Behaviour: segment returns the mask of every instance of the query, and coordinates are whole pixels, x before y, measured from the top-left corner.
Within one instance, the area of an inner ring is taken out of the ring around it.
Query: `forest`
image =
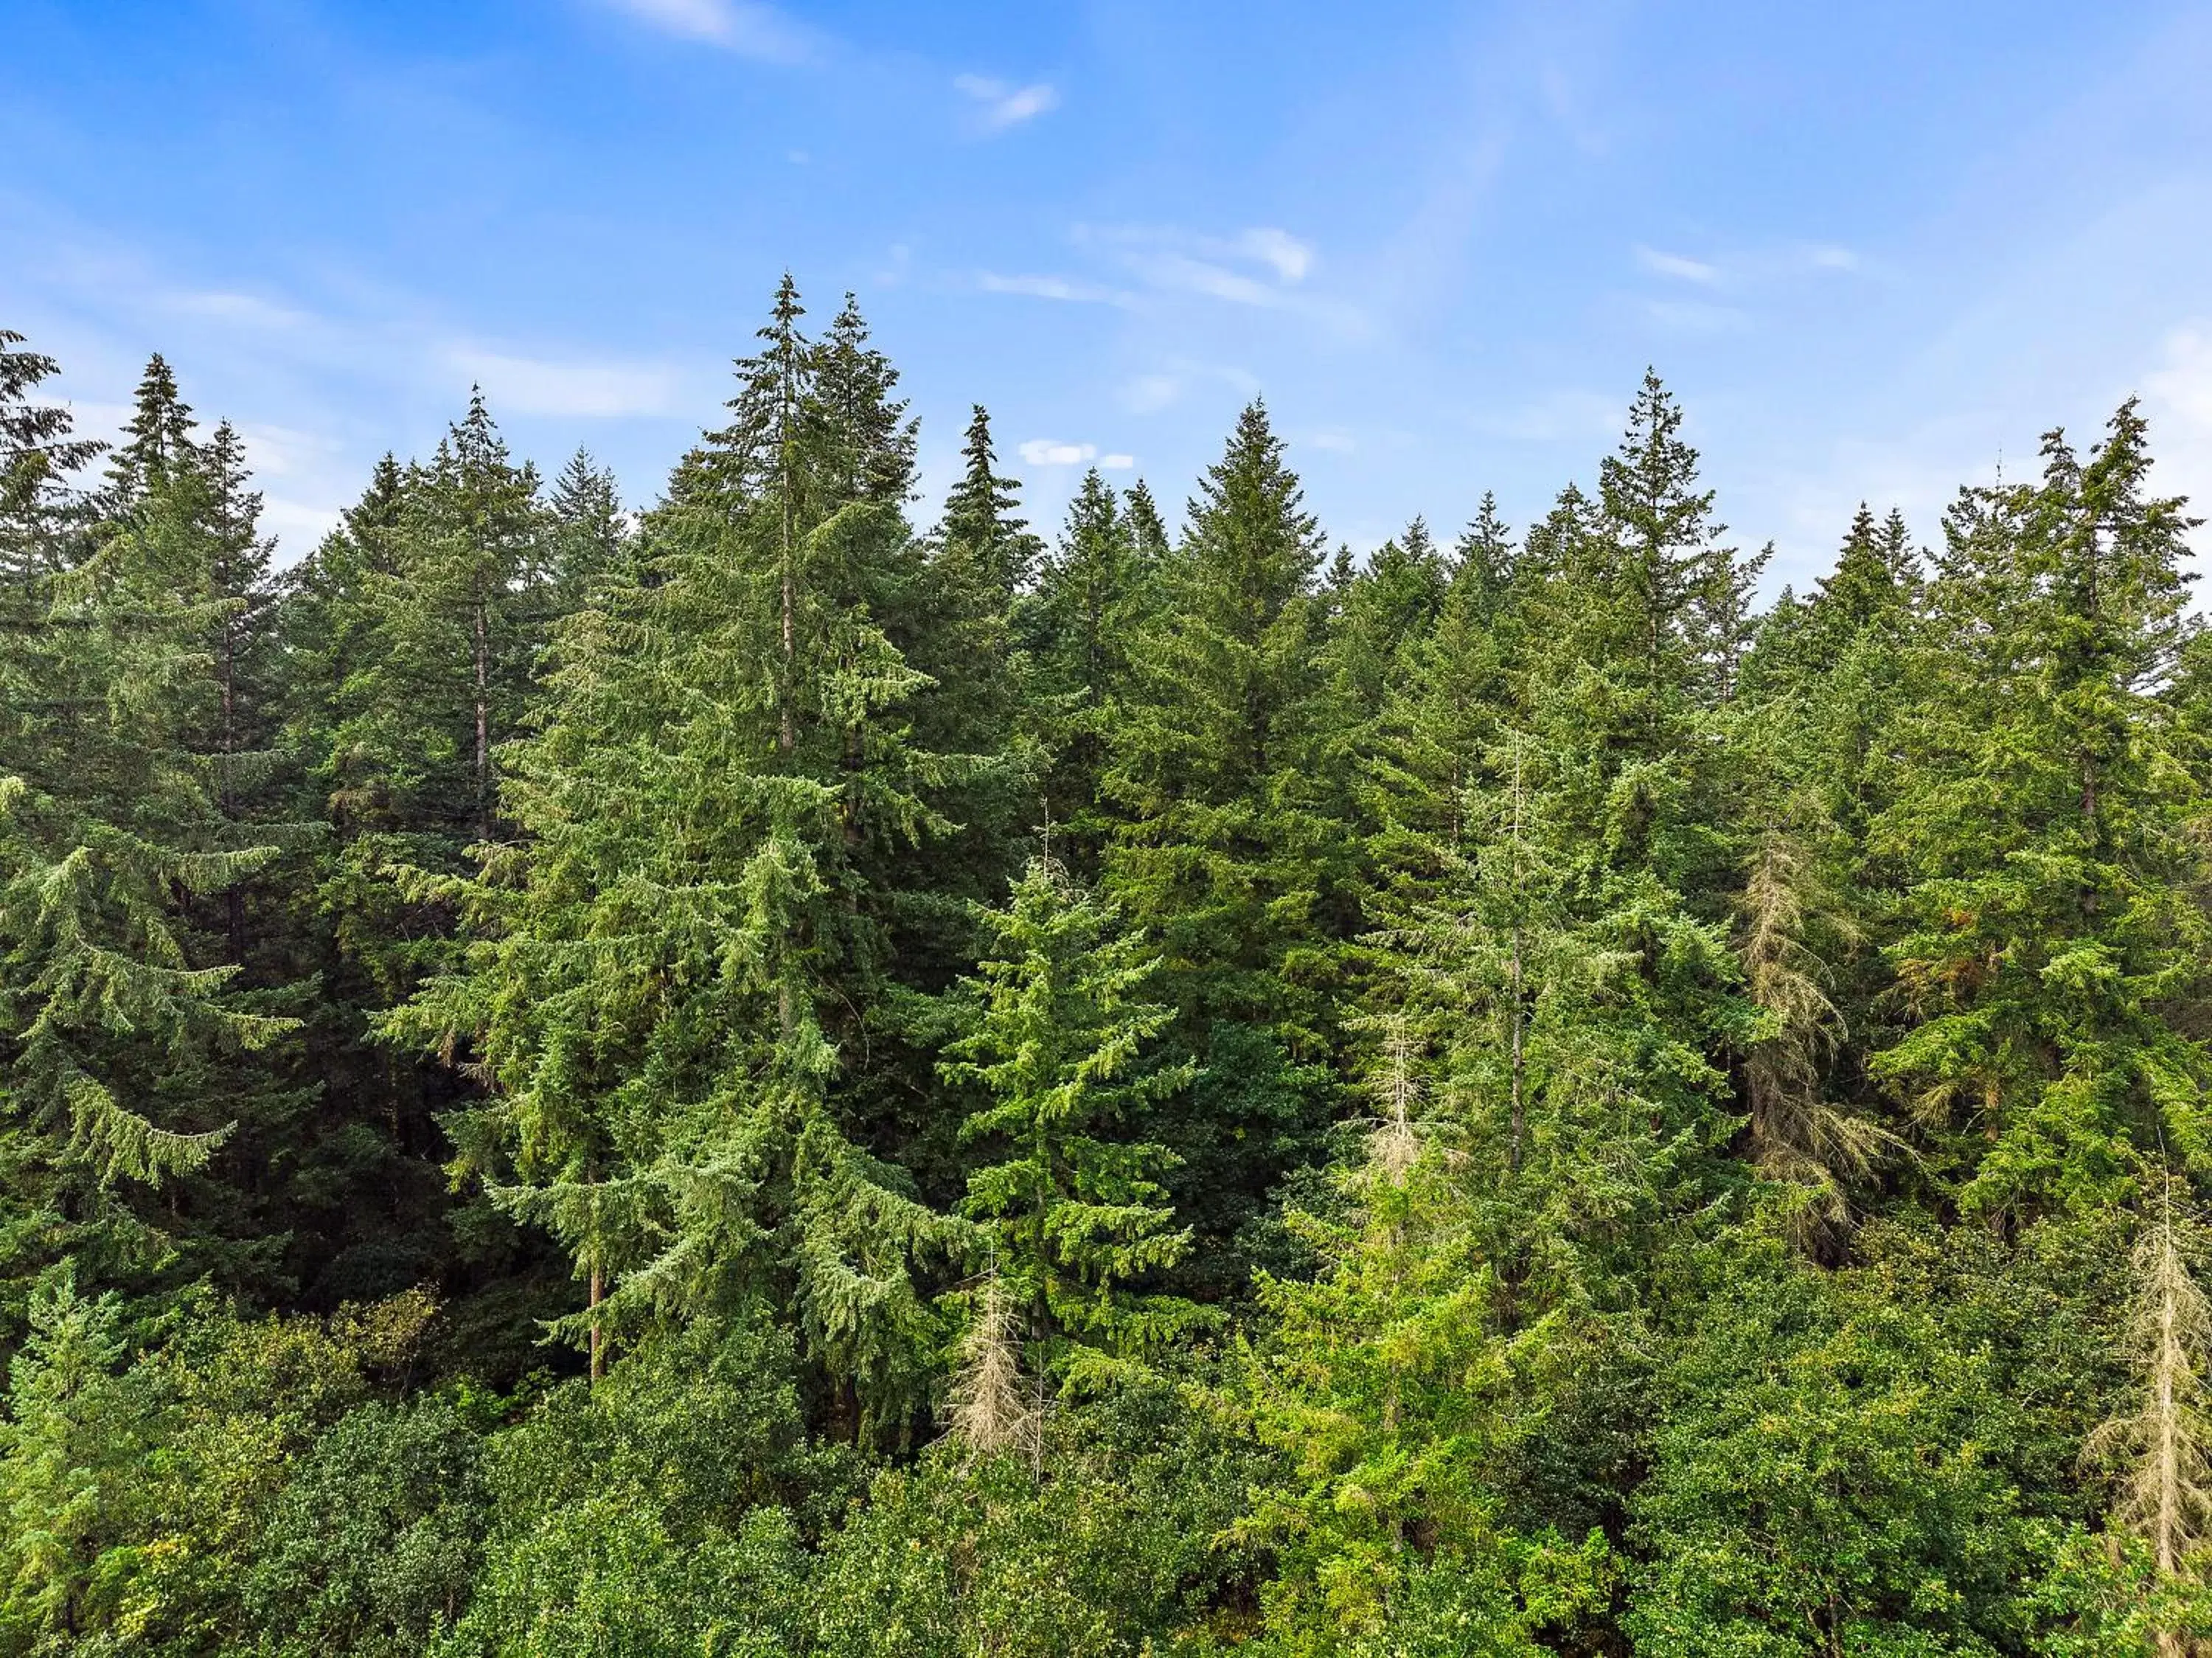
[[[1262,402],[1250,404],[1180,511],[1091,472],[1059,527],[1030,525],[978,406],[941,516],[919,522],[915,423],[855,303],[811,319],[787,277],[708,430],[641,509],[582,451],[550,474],[512,454],[480,396],[426,457],[384,459],[327,538],[278,557],[234,427],[199,418],[155,357],[115,443],[78,431],[36,339],[0,335],[0,1654],[911,1658],[2154,1655],[2211,1651],[2212,642],[2192,605],[2187,506],[2160,493],[2136,405],[1955,497],[1937,525],[1863,506],[1812,589],[1762,598],[1765,553],[1731,543],[1672,393],[1647,375],[1614,450],[1532,524],[1408,525],[1364,558],[1330,546]]]

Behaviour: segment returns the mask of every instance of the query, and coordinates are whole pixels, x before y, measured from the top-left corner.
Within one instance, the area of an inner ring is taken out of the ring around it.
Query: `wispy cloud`
[[[2166,339],[2162,366],[2144,377],[2146,393],[2168,411],[2190,423],[2212,428],[2212,326],[2195,324],[2175,330]]]
[[[1020,87],[990,77],[964,74],[955,77],[954,87],[976,106],[976,119],[985,132],[998,132],[1025,122],[1057,107],[1060,95],[1051,83],[1040,82]]]
[[[822,40],[815,32],[758,0],[607,0],[609,3],[667,34],[720,47],[766,63],[791,64],[807,62],[818,55]]]
[[[1118,399],[1127,411],[1140,415],[1157,413],[1177,403],[1194,386],[1208,383],[1226,384],[1245,398],[1257,395],[1261,388],[1257,378],[1244,369],[1230,365],[1170,358],[1157,369],[1135,375],[1118,387]]]
[[[1798,243],[1735,250],[1702,258],[1662,250],[1639,242],[1631,249],[1635,263],[1645,272],[1661,277],[1711,287],[1735,288],[1822,272],[1859,271],[1864,268],[1860,256],[1851,248],[1835,243]]]
[[[453,367],[483,387],[497,413],[509,411],[524,414],[592,418],[618,418],[665,413],[672,404],[676,377],[669,369],[654,364],[615,361],[559,361],[512,356],[465,346],[450,353]]]
[[[1125,407],[1133,413],[1144,414],[1155,413],[1170,407],[1180,399],[1184,389],[1184,381],[1178,375],[1156,373],[1136,375],[1121,388],[1121,399]]]
[[[1098,456],[1097,464],[1102,469],[1113,470],[1127,470],[1135,466],[1135,458],[1132,454],[1122,453],[1111,453]]]
[[[1645,270],[1657,275],[1705,284],[1713,283],[1720,278],[1720,267],[1708,262],[1638,245],[1633,250],[1637,262]]]
[[[1254,227],[1227,235],[1198,234],[1169,227],[1078,225],[1072,235],[1078,246],[1095,249],[1111,259],[1143,290],[1158,295],[1189,295],[1255,308],[1291,312],[1324,320],[1348,332],[1364,332],[1364,314],[1347,302],[1304,290],[1301,285],[1317,262],[1313,245],[1277,227]]]
[[[2160,365],[2143,376],[2142,385],[2160,465],[2157,491],[2160,495],[2180,493],[2200,503],[2212,497],[2212,322],[2200,320],[2174,330],[2166,339]]]
[[[266,423],[246,423],[240,427],[252,469],[263,477],[289,477],[319,473],[343,454],[343,446],[329,436]]]
[[[1294,283],[1302,281],[1313,263],[1314,250],[1311,245],[1277,228],[1256,227],[1243,231],[1231,244],[1237,251],[1272,266],[1281,281]]]
[[[1096,460],[1097,454],[1096,445],[1065,442],[1047,439],[1030,439],[1018,445],[1018,453],[1026,464],[1040,466],[1073,466]]]
[[[1065,302],[1106,304],[1127,308],[1136,304],[1136,296],[1128,291],[1056,275],[1002,274],[982,270],[975,273],[976,286],[985,292],[1034,297]]]

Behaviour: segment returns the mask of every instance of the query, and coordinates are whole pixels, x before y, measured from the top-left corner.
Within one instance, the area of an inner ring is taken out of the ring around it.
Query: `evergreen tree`
[[[246,973],[242,884],[279,851],[246,808],[266,557],[231,432],[203,448],[180,418],[173,382],[158,360],[134,427],[165,436],[167,460],[138,472],[126,506],[103,523],[79,561],[36,584],[32,630],[5,635],[13,721],[0,745],[0,989],[5,992],[4,1050],[17,1180],[9,1272],[19,1276],[59,1247],[97,1253],[102,1270],[138,1277],[160,1262],[268,1290],[284,1240],[264,1168],[300,1105],[300,1086],[277,1045],[297,1021]],[[239,1161],[209,1167],[243,1124]]]
[[[1036,679],[1029,694],[1053,765],[1045,780],[1042,813],[1058,855],[1093,865],[1111,822],[1100,795],[1121,704],[1133,682],[1134,655],[1149,594],[1132,527],[1119,509],[1115,496],[1095,468],[1087,472],[1073,502],[1058,548],[1044,560],[1035,599],[1023,617]]]
[[[1268,1186],[1311,1153],[1322,1106],[1319,1064],[1331,1046],[1324,1001],[1340,910],[1353,881],[1352,844],[1322,770],[1329,704],[1322,656],[1324,615],[1315,582],[1322,543],[1261,405],[1249,405],[1188,509],[1188,533],[1163,568],[1157,618],[1139,644],[1137,679],[1123,710],[1104,786],[1122,821],[1105,859],[1104,890],[1163,950],[1162,988],[1177,1009],[1179,1040],[1206,1068],[1188,1103],[1152,1131],[1183,1160],[1176,1189],[1178,1210],[1212,1239],[1224,1240],[1257,1213]]]
[[[612,472],[599,469],[585,449],[576,450],[556,480],[546,503],[552,521],[554,578],[557,587],[556,609],[563,614],[590,601],[597,585],[610,579],[628,549],[629,533]]]
[[[190,406],[183,401],[173,370],[158,352],[151,357],[135,393],[132,417],[124,426],[125,441],[113,449],[108,469],[104,505],[115,515],[127,514],[161,480],[186,466],[192,459],[194,424]]]
[[[732,423],[688,455],[643,530],[638,575],[561,629],[540,730],[515,747],[501,807],[528,838],[489,856],[478,882],[424,885],[466,905],[474,936],[460,967],[430,982],[389,1027],[436,1051],[467,1052],[490,1097],[454,1120],[462,1170],[489,1179],[508,1209],[548,1227],[573,1252],[588,1305],[570,1326],[599,1356],[618,1326],[733,1311],[763,1292],[789,1312],[848,1433],[897,1421],[915,1404],[933,1331],[914,1278],[923,1256],[959,1247],[963,1234],[920,1204],[900,1173],[854,1143],[839,1119],[867,1074],[863,1011],[880,998],[896,893],[878,881],[905,850],[948,828],[924,796],[949,768],[907,741],[903,706],[927,682],[886,638],[870,603],[908,560],[910,537],[894,504],[839,496],[848,441],[821,404],[796,292],[787,279],[756,356],[740,362]]]
[[[2207,948],[2203,914],[2180,885],[2196,857],[2185,827],[2199,808],[2195,783],[2174,752],[2160,689],[2192,625],[2185,616],[2186,520],[2178,503],[2149,496],[2143,420],[2129,403],[2084,463],[2056,432],[2045,439],[2041,480],[1968,492],[1951,512],[1914,686],[1892,739],[1905,751],[1893,801],[1873,828],[1876,843],[1905,872],[1905,933],[1888,951],[1912,1027],[1872,1064],[1939,1144],[1964,1204],[1994,1216],[2112,1200],[2161,1136],[2196,1165],[2208,1156],[2199,1095],[2206,1063],[2198,1038],[2160,1013],[2196,991]]]
[[[1121,930],[1115,911],[1076,887],[1060,867],[1041,859],[1031,863],[1003,908],[987,916],[994,944],[975,978],[961,986],[961,1035],[948,1047],[947,1081],[975,1084],[988,1099],[963,1121],[960,1137],[998,1154],[969,1174],[966,1212],[990,1235],[995,1283],[1026,1319],[1036,1376],[1066,1368],[1069,1341],[1127,1354],[1161,1346],[1191,1323],[1188,1304],[1131,1290],[1172,1263],[1188,1245],[1154,1177],[1171,1158],[1164,1147],[1118,1137],[1114,1130],[1188,1082],[1188,1069],[1159,1065],[1145,1050],[1172,1018],[1170,1008],[1139,999],[1158,965],[1137,938]]]

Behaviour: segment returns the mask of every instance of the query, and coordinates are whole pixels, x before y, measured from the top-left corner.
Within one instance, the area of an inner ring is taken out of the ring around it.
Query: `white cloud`
[[[2154,486],[2158,495],[2185,494],[2198,506],[2212,497],[2212,321],[2198,320],[2175,330],[2166,339],[2161,365],[2143,377],[2144,399],[2152,428],[2152,448],[2160,463]]]
[[[1017,449],[1024,462],[1032,466],[1073,466],[1095,460],[1097,453],[1094,445],[1060,442],[1053,440],[1032,439],[1020,442]]]
[[[596,418],[663,414],[671,407],[674,387],[673,374],[659,365],[606,361],[554,361],[522,357],[466,348],[451,352],[452,365],[483,387],[495,414],[507,411],[523,414]]]
[[[1102,469],[1115,470],[1126,470],[1134,467],[1136,459],[1131,454],[1116,453],[1100,455],[1097,463]]]
[[[1356,440],[1352,435],[1340,429],[1326,429],[1310,434],[1304,441],[1311,447],[1322,450],[1341,453],[1352,453],[1357,449]]]
[[[273,535],[289,555],[287,564],[319,543],[340,521],[342,509],[334,506],[297,502],[270,495],[264,497],[259,527],[265,535]]]
[[[978,116],[984,131],[1000,131],[1018,125],[1054,108],[1060,101],[1056,89],[1049,83],[1041,82],[1018,87],[993,78],[971,75],[956,76],[953,86],[979,106]]]
[[[1188,294],[1255,308],[1281,310],[1323,320],[1352,335],[1366,332],[1364,314],[1354,305],[1297,289],[1316,261],[1315,247],[1286,231],[1271,227],[1253,227],[1227,236],[1198,235],[1165,226],[1076,226],[1072,235],[1076,244],[1102,249],[1146,289],[1162,294]]]
[[[1714,264],[1638,245],[1633,250],[1638,264],[1653,274],[1705,284],[1717,281],[1721,274],[1719,267]]]
[[[1235,246],[1244,253],[1273,267],[1281,281],[1295,283],[1302,280],[1313,263],[1314,251],[1312,246],[1278,229],[1261,227],[1245,230],[1236,241]]]
[[[2198,323],[2179,328],[2167,338],[2163,366],[2144,377],[2147,395],[2185,423],[2212,429],[2212,325]]]
[[[1123,290],[1054,275],[1006,275],[984,271],[976,272],[976,285],[985,292],[1028,296],[1068,302],[1099,303],[1126,307],[1135,304],[1135,296]]]
[[[343,454],[343,446],[330,437],[264,423],[245,423],[238,428],[245,442],[248,464],[258,476],[285,477],[318,472]]]
[[[609,0],[617,8],[669,34],[721,47],[740,55],[769,63],[796,64],[816,57],[819,42],[812,32],[757,0]]]
[[[1189,292],[1235,303],[1263,308],[1284,306],[1288,297],[1281,290],[1254,277],[1233,271],[1216,263],[1171,253],[1133,258],[1131,267],[1153,285],[1164,289]]]

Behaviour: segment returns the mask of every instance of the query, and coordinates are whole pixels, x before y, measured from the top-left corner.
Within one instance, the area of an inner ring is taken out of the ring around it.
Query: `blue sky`
[[[761,4],[744,0],[517,0],[476,3],[0,0],[0,320],[64,360],[64,387],[90,428],[111,427],[148,351],[167,354],[197,408],[243,427],[287,549],[296,553],[358,490],[375,454],[424,451],[479,381],[516,448],[551,468],[582,442],[642,502],[719,402],[780,271],[791,267],[821,319],[854,290],[922,417],[925,492],[942,491],[971,401],[991,408],[1005,457],[1048,528],[1089,457],[1180,503],[1246,398],[1264,393],[1331,536],[1367,548],[1417,512],[1455,527],[1487,487],[1523,523],[1570,479],[1589,479],[1647,363],[1680,392],[1736,539],[1778,543],[1778,580],[1817,575],[1856,500],[1903,506],[1923,537],[1958,483],[2031,463],[2039,432],[2060,423],[2083,437],[2130,391],[2144,396],[2168,487],[2212,497],[2212,6],[2145,3],[1419,3],[1121,0],[1059,4]]]

